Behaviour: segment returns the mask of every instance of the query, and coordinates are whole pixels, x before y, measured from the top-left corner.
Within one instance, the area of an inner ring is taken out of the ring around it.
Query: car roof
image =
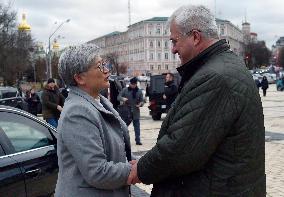
[[[9,86],[0,86],[0,90],[8,90],[17,91],[17,88]]]
[[[55,128],[49,125],[49,124],[35,116],[23,110],[9,106],[4,105],[0,105],[0,113],[1,111],[8,112],[13,112],[17,114],[22,115],[26,117],[30,118],[48,127],[57,133],[56,128]]]

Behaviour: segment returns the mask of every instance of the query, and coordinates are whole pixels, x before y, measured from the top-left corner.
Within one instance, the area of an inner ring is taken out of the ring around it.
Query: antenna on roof
[[[129,21],[129,27],[131,24],[131,13],[130,0],[128,0],[128,15],[129,19],[128,17]]]

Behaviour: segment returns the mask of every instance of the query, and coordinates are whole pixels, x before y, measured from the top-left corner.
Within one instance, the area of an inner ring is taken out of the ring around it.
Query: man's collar
[[[207,48],[195,57],[188,62],[181,66],[177,68],[177,70],[182,78],[179,88],[179,92],[181,90],[185,82],[189,80],[200,67],[205,64],[206,61],[213,55],[215,55],[227,50],[230,48],[225,39],[223,39],[216,42]]]

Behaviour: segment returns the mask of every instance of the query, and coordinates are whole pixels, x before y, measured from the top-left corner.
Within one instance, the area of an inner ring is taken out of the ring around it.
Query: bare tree
[[[1,77],[3,77],[5,85],[11,85],[15,84],[15,82],[23,77],[30,64],[30,49],[32,45],[32,39],[29,33],[22,32],[18,32],[16,25],[16,12],[12,10],[11,2],[6,5],[0,3],[0,73]]]
[[[248,68],[251,69],[256,68],[254,67],[259,67],[262,65],[267,65],[269,64],[269,60],[271,56],[271,52],[266,46],[265,42],[264,41],[260,41],[256,43],[251,42],[246,45],[245,48],[245,60]]]
[[[120,63],[119,62],[118,60],[119,58],[118,54],[114,52],[110,53],[109,53],[104,56],[104,58],[106,58],[111,65],[112,66],[112,70],[111,72],[112,74],[116,74],[118,77],[120,74],[124,74],[127,73],[128,64],[124,62]]]

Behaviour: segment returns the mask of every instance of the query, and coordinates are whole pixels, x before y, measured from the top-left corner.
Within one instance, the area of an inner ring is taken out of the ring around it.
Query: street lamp
[[[49,74],[49,78],[52,78],[52,73],[51,58],[51,48],[50,50],[51,46],[49,45],[51,45],[50,41],[53,36],[63,25],[64,24],[69,22],[70,20],[71,19],[67,19],[67,20],[62,22],[55,30],[54,32],[50,34],[48,42],[48,64],[47,73]]]

